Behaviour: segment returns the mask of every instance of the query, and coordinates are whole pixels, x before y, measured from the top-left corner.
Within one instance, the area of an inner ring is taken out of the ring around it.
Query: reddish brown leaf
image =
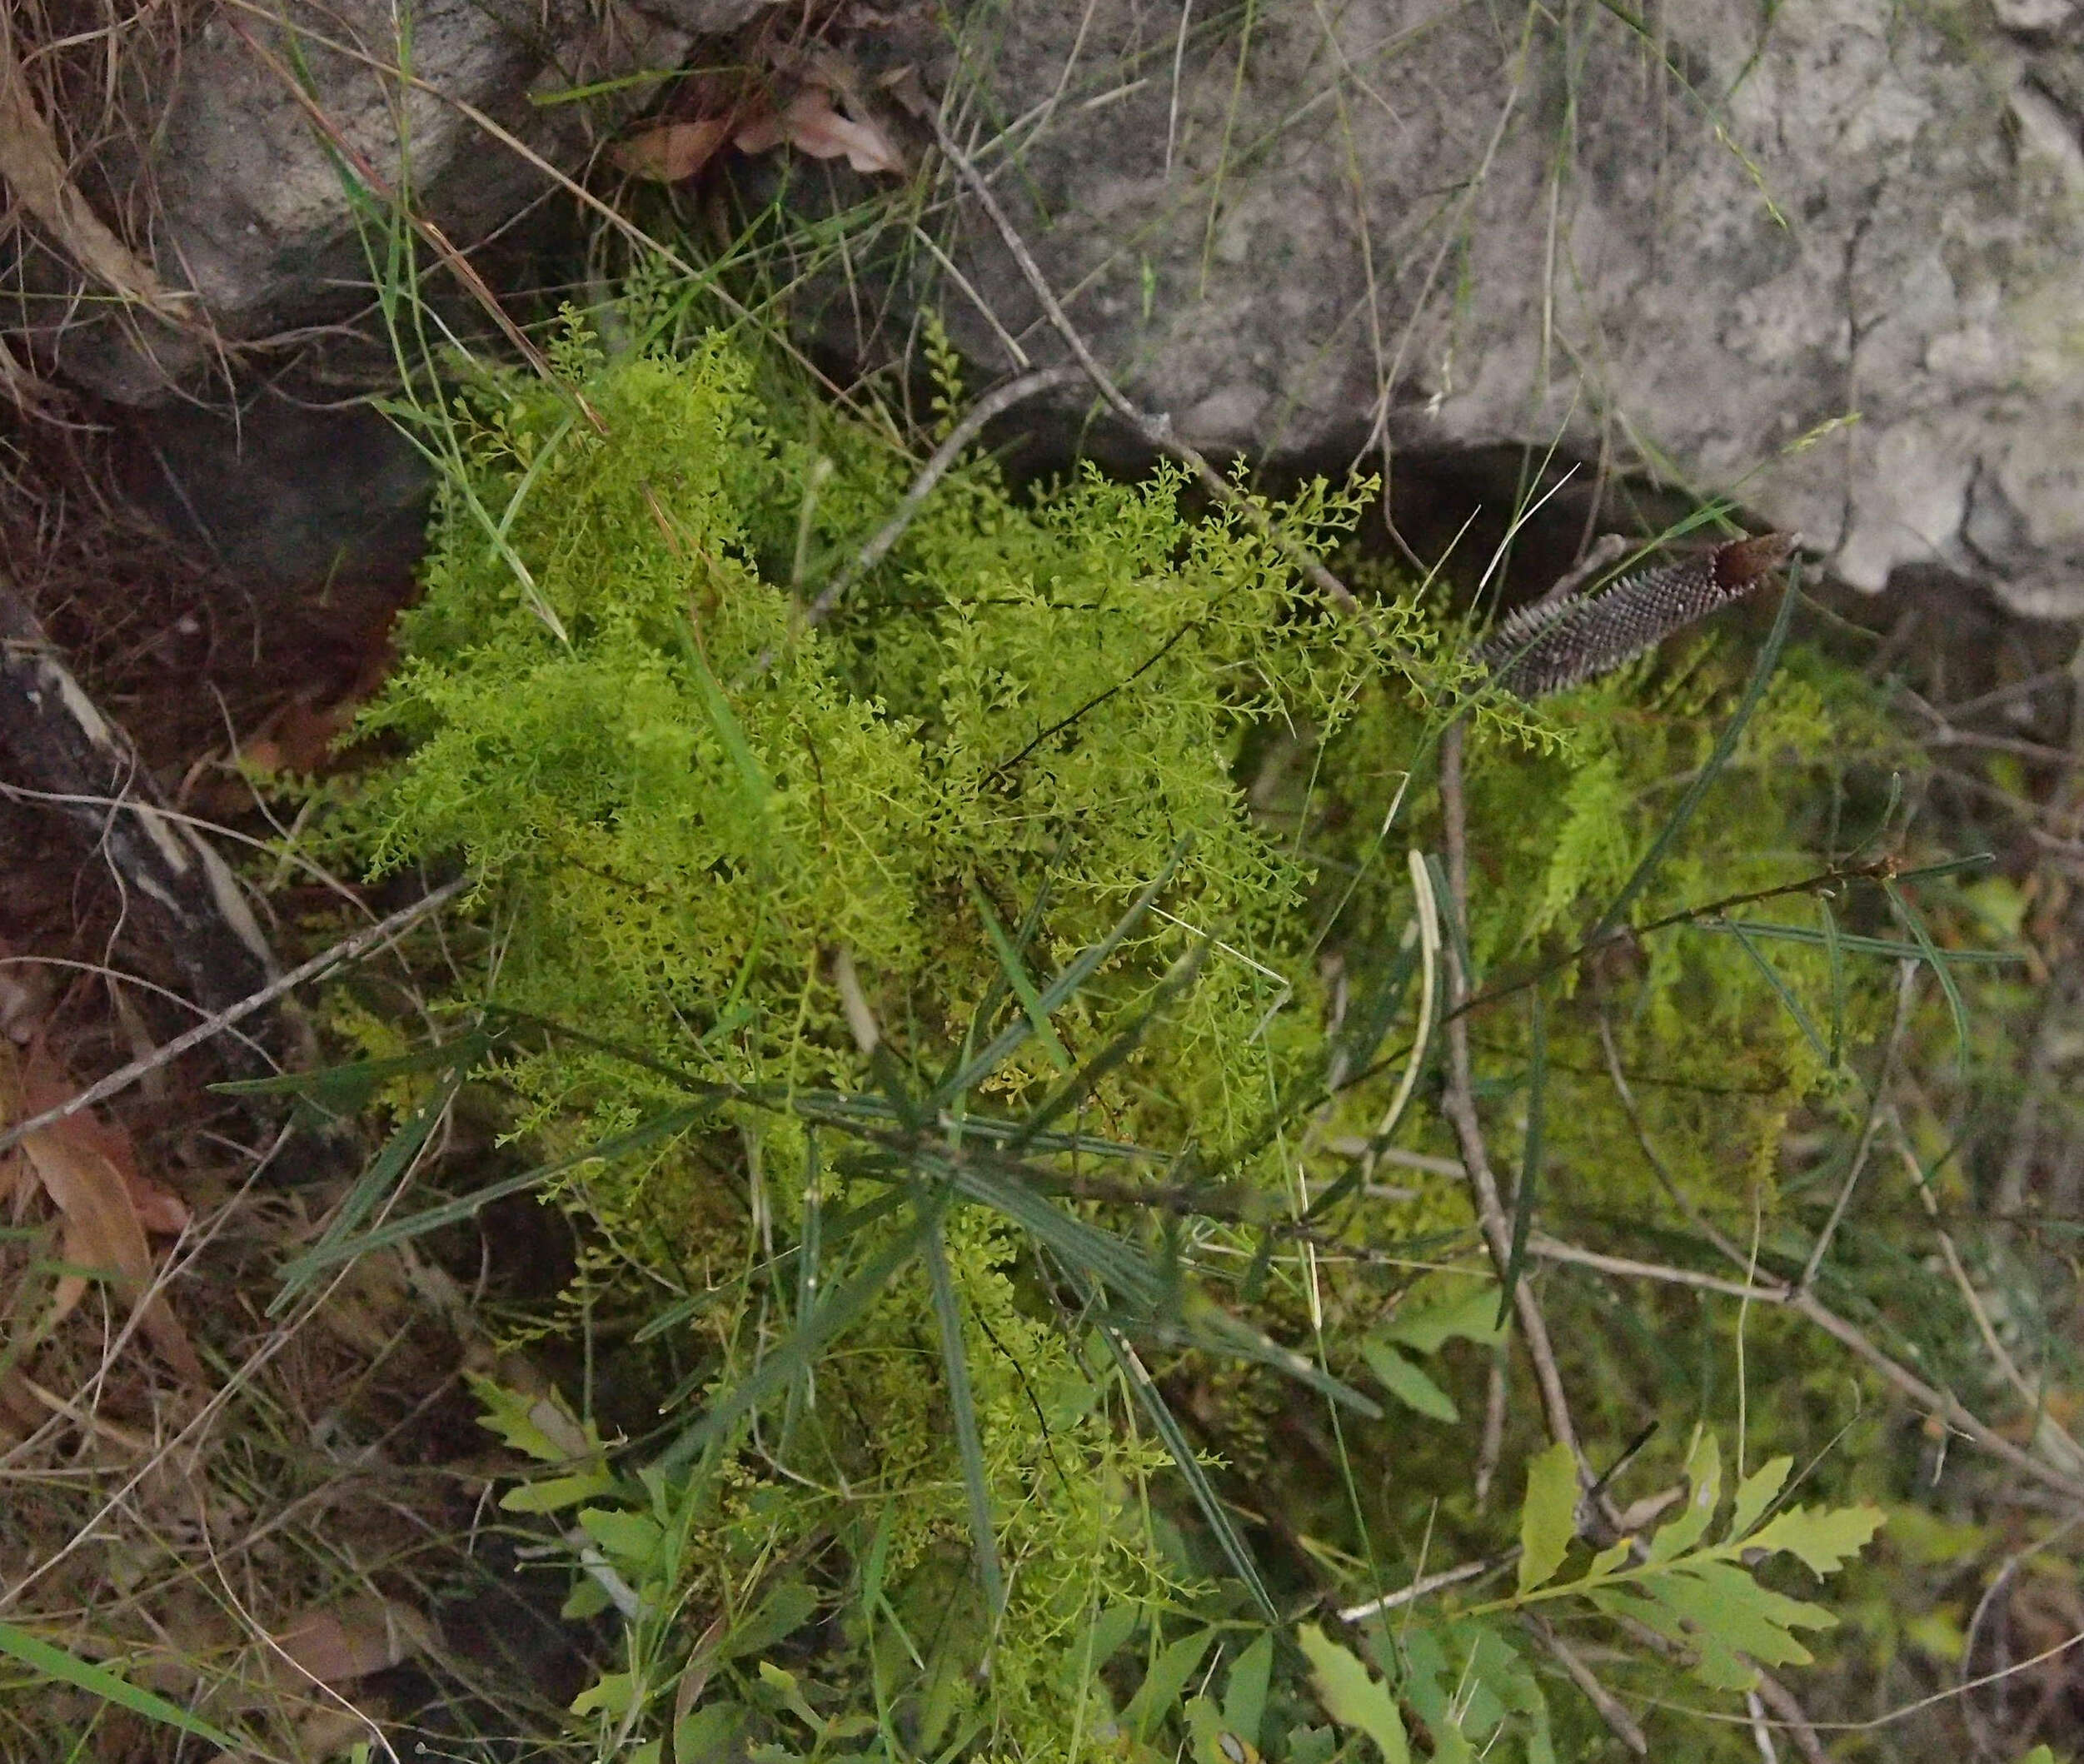
[[[740,128],[732,141],[742,152],[760,152],[785,143],[817,159],[845,157],[854,170],[865,175],[905,172],[906,167],[901,152],[877,127],[846,117],[834,109],[830,92],[811,85],[800,90],[779,114],[759,118]]]
[[[179,1203],[141,1180],[127,1136],[83,1111],[26,1137],[19,1151],[65,1221],[63,1254],[68,1262],[108,1274],[118,1294],[140,1306],[140,1325],[146,1337],[181,1377],[201,1384],[206,1377],[195,1350],[162,1295],[146,1296],[153,1268],[137,1193],[148,1196],[144,1211],[161,1221],[171,1218]],[[23,1055],[0,1041],[0,1119],[12,1121],[42,1113],[75,1094],[74,1087],[39,1038]],[[51,1322],[59,1320],[77,1303],[87,1287],[84,1275],[66,1274],[58,1283]]]
[[[409,1607],[370,1595],[359,1595],[329,1607],[306,1609],[280,1627],[274,1642],[282,1652],[276,1661],[278,1680],[289,1688],[315,1680],[322,1684],[338,1685],[395,1666],[429,1646],[432,1638],[426,1621]]]
[[[676,182],[699,173],[730,137],[734,122],[730,117],[719,117],[670,122],[652,127],[612,147],[611,157],[618,166],[632,175],[664,182]]]

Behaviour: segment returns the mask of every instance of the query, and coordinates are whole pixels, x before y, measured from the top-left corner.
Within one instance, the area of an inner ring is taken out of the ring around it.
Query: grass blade
[[[1543,1165],[1546,1083],[1548,1069],[1546,1017],[1543,989],[1537,985],[1531,993],[1530,1055],[1527,1125],[1520,1179],[1516,1188],[1508,1262],[1502,1278],[1497,1328],[1503,1328],[1510,1317],[1513,1299],[1524,1266],[1528,1238]]]
[[[978,1571],[989,1608],[995,1622],[1004,1611],[1005,1592],[997,1547],[975,1403],[968,1373],[960,1302],[946,1263],[941,1223],[937,1218],[924,1234],[921,1252],[928,1269],[950,1407],[960,1461]]]
[[[927,1220],[916,1218],[902,1233],[859,1271],[829,1289],[805,1322],[720,1399],[667,1451],[659,1467],[668,1472],[684,1467],[713,1441],[723,1436],[763,1402],[785,1388],[811,1365],[820,1351],[860,1317],[893,1278],[918,1253],[930,1228]]]
[[[1216,1494],[1177,1420],[1133,1351],[1114,1327],[1103,1323],[1099,1332],[1116,1366],[1168,1449],[1223,1552],[1269,1622],[1278,1620],[1274,1606],[1244,1542]]]
[[[312,1273],[328,1266],[352,1259],[370,1250],[407,1240],[471,1217],[491,1202],[541,1185],[546,1178],[590,1162],[611,1160],[678,1133],[710,1114],[711,1105],[706,1103],[664,1112],[623,1134],[491,1183],[440,1206],[379,1226],[358,1238],[315,1246],[283,1270],[283,1279],[308,1280]]]
[[[47,1679],[71,1686],[153,1722],[187,1732],[233,1754],[243,1754],[242,1742],[152,1692],[132,1684],[102,1667],[80,1660],[13,1623],[0,1620],[0,1652],[11,1656]]]
[[[1969,1041],[1969,1027],[1965,1004],[1954,979],[1932,939],[1922,919],[1892,878],[1884,878],[1882,884],[1893,909],[1937,976],[1948,1004],[1957,1041],[1957,1071],[1965,1076]]]

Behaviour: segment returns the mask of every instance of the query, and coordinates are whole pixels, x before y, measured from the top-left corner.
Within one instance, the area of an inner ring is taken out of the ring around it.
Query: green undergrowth
[[[1852,1364],[1791,1321],[1678,1287],[1627,1287],[1541,1259],[1544,1233],[1705,1269],[1703,1220],[1743,1242],[1768,1277],[1798,1271],[1865,1109],[1904,962],[1921,977],[1906,1034],[1944,1051],[1956,996],[1988,970],[1942,954],[1973,920],[1954,877],[1912,878],[1892,780],[1912,763],[1862,680],[1810,647],[1702,638],[1537,710],[1483,693],[1438,595],[1347,556],[1362,610],[1326,608],[1293,559],[1347,548],[1372,487],[1311,486],[1254,523],[1189,506],[1179,472],[1016,491],[983,456],[960,464],[821,625],[805,611],[899,503],[924,446],[892,411],[818,402],[763,354],[718,334],[681,335],[640,299],[612,358],[576,326],[556,353],[556,381],[482,374],[406,414],[448,470],[421,602],[401,623],[401,665],[360,726],[379,761],[323,794],[320,851],[369,872],[468,875],[463,907],[418,944],[428,994],[414,1019],[350,987],[332,1019],[365,1059],[324,1094],[368,1097],[392,1139],[287,1283],[524,1188],[571,1213],[586,1248],[574,1290],[515,1337],[581,1333],[646,1400],[618,1418],[483,1383],[487,1423],[536,1468],[501,1504],[561,1542],[572,1622],[608,1640],[567,1738],[577,1757],[1276,1758],[1593,1757],[1618,1744],[1543,1638],[1566,1633],[1663,1745],[1700,1758],[1751,1754],[1742,1694],[1833,1619],[1810,1597],[1868,1537],[1904,1471]],[[1689,1492],[1613,1544],[1543,1420],[1439,1108],[1450,963],[1471,974],[1474,1099],[1515,1218],[1509,1279],[1542,1296],[1586,1448],[1621,1507],[1672,1483]],[[458,1106],[508,1137],[516,1173],[437,1206],[391,1192]],[[1444,866],[1440,745],[1458,717],[1467,755],[1467,919]],[[1819,1278],[1872,1326],[1887,1260],[1853,1233]],[[1342,1632],[1329,1616],[1443,1566],[1496,1557],[1493,1568]],[[1480,1445],[1491,1367],[1507,1378],[1503,1430]],[[961,400],[946,362],[933,429]]]

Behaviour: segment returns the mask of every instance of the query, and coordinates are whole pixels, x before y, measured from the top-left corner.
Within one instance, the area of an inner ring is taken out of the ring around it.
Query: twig
[[[469,887],[473,878],[458,877],[431,894],[356,933],[242,999],[92,1084],[64,1102],[0,1133],[0,1154],[4,1154],[28,1136],[112,1096],[225,1029],[269,1005],[302,984],[376,947]]]
[[[1879,1347],[1857,1326],[1829,1308],[1809,1292],[1782,1284],[1720,1283],[1693,1270],[1604,1257],[1538,1235],[1528,1247],[1546,1259],[1573,1261],[1664,1283],[1722,1292],[1790,1309],[1862,1358],[1890,1384],[1975,1443],[2047,1487],[2072,1500],[2084,1500],[2084,1480],[2039,1458],[1979,1419],[1954,1397],[1923,1380]]]
[[[1066,364],[1023,374],[982,398],[970,410],[925,465],[885,525],[866,543],[850,564],[836,573],[806,611],[805,623],[814,628],[829,616],[850,590],[886,556],[904,534],[935,487],[987,424],[1025,399],[1083,378],[1082,370]]]
[[[1759,1285],[1700,1273],[1673,1265],[1647,1263],[1586,1249],[1540,1233],[1532,1233],[1528,1238],[1528,1252],[1544,1260],[1578,1266],[1625,1278],[1647,1278],[1663,1283],[1685,1286],[1726,1296],[1784,1305],[1787,1298],[1787,1288],[1780,1285]]]
[[[1584,1662],[1538,1614],[1530,1612],[1521,1613],[1521,1621],[1538,1642],[1558,1662],[1618,1738],[1638,1757],[1648,1756],[1648,1743],[1639,1726],[1617,1698],[1602,1685]]]
[[[1971,1279],[1951,1233],[1945,1228],[1925,1170],[1910,1143],[1897,1109],[1888,1110],[1891,1136],[1922,1202],[1955,1283],[1972,1315],[1985,1347],[1994,1363],[2036,1420],[2037,1432],[2058,1443],[2072,1471],[2084,1468],[2084,1449],[2047,1408],[2045,1392],[2034,1389],[1998,1335],[1979,1292]]]
[[[1485,1505],[1502,1457],[1508,1393],[1508,1361],[1503,1345],[1493,1351],[1487,1376],[1486,1404],[1473,1486],[1474,1504],[1481,1510]]]
[[[1832,1764],[1816,1729],[1795,1694],[1769,1672],[1762,1669],[1756,1694],[1774,1713],[1782,1728],[1792,1740],[1807,1764]]]
[[[1779,1764],[1779,1754],[1766,1717],[1764,1705],[1756,1689],[1745,1692],[1747,1711],[1750,1717],[1752,1736],[1762,1764]]]
[[[1338,1611],[1336,1614],[1342,1622],[1352,1624],[1428,1597],[1445,1588],[1482,1577],[1511,1565],[1520,1554],[1516,1547],[1497,1556],[1466,1563],[1420,1577],[1399,1590]]]
[[[1104,401],[1149,446],[1182,461],[1216,501],[1280,549],[1339,611],[1353,612],[1359,604],[1351,590],[1314,556],[1281,531],[1254,500],[1239,491],[1199,451],[1174,432],[1169,418],[1149,416],[1129,399],[1104,368],[1069,319],[1022,237],[1012,223],[988,182],[952,137],[938,110],[930,108],[927,114],[941,152],[985,211],[1035,296],[1052,328],[1057,331]]]
[[[1453,949],[1447,960],[1451,1004],[1446,1016],[1449,1066],[1443,1108],[1453,1129],[1478,1211],[1480,1230],[1502,1280],[1511,1261],[1511,1231],[1476,1111],[1466,1016],[1460,1008],[1469,981]],[[1513,1301],[1536,1379],[1550,1437],[1568,1448],[1587,1487],[1592,1480],[1574,1427],[1543,1312],[1528,1282],[1523,1279],[1514,1285]],[[1463,788],[1461,724],[1449,725],[1440,745],[1440,782],[1450,891],[1455,913],[1465,924],[1468,897],[1465,804]]]
[[[1619,924],[1590,938],[1517,979],[1496,984],[1465,999],[1448,1012],[1449,1018],[1479,1009],[1533,987],[1614,944],[1643,938],[1682,924],[1710,920],[1734,909],[1797,894],[1815,894],[1858,880],[1877,882],[1895,875],[1895,859],[1886,856],[1860,864],[1834,867],[1790,882],[1728,895],[1695,906],[1681,909],[1641,924]]]

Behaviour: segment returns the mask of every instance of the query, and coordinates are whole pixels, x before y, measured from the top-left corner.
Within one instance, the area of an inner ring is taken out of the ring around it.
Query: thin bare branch
[[[297,987],[378,947],[465,890],[474,879],[461,876],[337,944],[226,1009],[216,1013],[147,1054],[136,1059],[61,1104],[0,1133],[0,1154],[12,1149],[24,1138],[107,1099],[288,994]]]
[[[824,622],[853,586],[880,561],[898,542],[936,486],[988,423],[1026,399],[1083,378],[1082,370],[1065,364],[1025,373],[979,400],[926,462],[888,521],[861,549],[850,563],[835,574],[805,613],[805,624],[814,627]]]
[[[1448,955],[1449,1009],[1446,1015],[1449,1069],[1443,1106],[1456,1139],[1487,1248],[1502,1279],[1511,1260],[1511,1229],[1476,1111],[1466,1014],[1461,1009],[1469,982],[1453,950]],[[1522,1278],[1514,1287],[1513,1302],[1535,1376],[1550,1437],[1568,1446],[1578,1466],[1582,1482],[1588,1488],[1594,1479],[1580,1445],[1543,1312],[1528,1282]],[[1468,895],[1465,804],[1463,785],[1461,725],[1450,725],[1440,745],[1441,790],[1449,886],[1455,913],[1466,924]]]

